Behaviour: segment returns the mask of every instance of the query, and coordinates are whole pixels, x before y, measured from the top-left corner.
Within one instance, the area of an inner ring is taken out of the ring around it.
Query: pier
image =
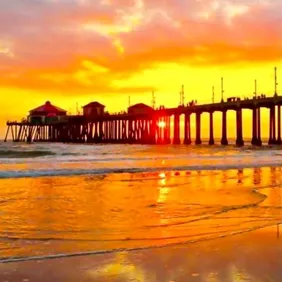
[[[252,98],[229,97],[224,101],[223,77],[221,80],[221,101],[217,103],[214,100],[214,86],[212,90],[212,103],[199,105],[193,100],[185,105],[184,100],[184,85],[181,90],[179,107],[167,108],[163,106],[155,108],[155,97],[153,92],[152,99],[152,107],[139,103],[128,107],[127,111],[115,114],[111,114],[105,111],[105,106],[96,101],[91,102],[83,107],[83,114],[75,115],[67,115],[67,111],[53,105],[48,101],[44,104],[30,111],[27,119],[20,122],[7,122],[7,131],[4,141],[6,142],[10,135],[13,142],[53,142],[76,143],[106,143],[137,144],[181,144],[180,131],[183,125],[184,138],[183,143],[189,145],[193,143],[197,145],[202,144],[201,131],[201,116],[206,112],[209,116],[209,145],[215,145],[213,116],[215,112],[220,112],[222,116],[221,140],[220,144],[224,146],[228,145],[227,126],[236,128],[236,146],[244,146],[243,127],[243,111],[247,110],[252,111],[252,134],[251,145],[262,146],[261,131],[261,108],[269,109],[269,145],[281,145],[281,113],[282,97],[277,94],[277,68],[274,67],[274,94],[271,98],[263,94],[257,95],[257,81],[255,80],[255,90]],[[236,115],[235,124],[228,124],[227,111],[235,111]],[[195,115],[196,122],[194,136],[191,131],[191,115]],[[184,115],[184,123],[179,122]]]
[[[202,144],[201,133],[201,117],[203,113],[209,113],[209,145],[215,144],[213,125],[213,113],[220,112],[222,116],[221,145],[228,145],[227,126],[231,126],[236,128],[236,146],[244,146],[243,129],[243,113],[246,109],[252,111],[252,137],[251,144],[258,146],[262,145],[261,134],[261,117],[260,113],[262,108],[267,108],[269,111],[269,137],[268,144],[273,145],[277,145],[281,144],[281,113],[282,97],[276,94],[272,97],[260,96],[242,100],[235,97],[217,103],[205,104],[199,105],[195,103],[190,103],[186,105],[181,105],[175,108],[167,108],[163,107],[155,108],[142,104],[137,104],[129,107],[127,112],[116,114],[110,114],[104,111],[105,107],[97,102],[93,102],[83,107],[83,114],[68,116],[65,111],[54,106],[49,102],[42,106],[30,112],[28,119],[21,122],[7,122],[6,142],[10,136],[14,142],[55,142],[78,143],[100,143],[145,144],[181,144],[180,133],[181,126],[183,126],[184,138],[183,143],[189,145],[193,143],[198,145]],[[236,124],[228,124],[227,117],[227,111],[236,111]],[[191,115],[195,115],[196,124],[194,135],[191,131]],[[184,123],[180,123],[181,116],[184,116]]]

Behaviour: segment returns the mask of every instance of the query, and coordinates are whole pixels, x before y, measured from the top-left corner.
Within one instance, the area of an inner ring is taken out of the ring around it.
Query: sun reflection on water
[[[120,252],[115,254],[115,260],[106,264],[103,264],[94,269],[92,269],[87,271],[87,276],[91,277],[92,278],[100,278],[104,279],[105,276],[110,276],[114,277],[118,276],[124,280],[125,281],[133,281],[144,282],[148,281],[144,272],[141,268],[137,267],[134,263],[130,262],[127,257],[129,253],[125,252]]]

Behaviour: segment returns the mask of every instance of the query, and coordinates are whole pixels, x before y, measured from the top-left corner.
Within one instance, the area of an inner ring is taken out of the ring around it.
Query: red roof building
[[[134,105],[133,105],[129,107],[128,108],[128,113],[131,114],[148,114],[152,113],[153,109],[153,108],[143,103],[139,103]]]
[[[92,102],[84,106],[83,107],[83,112],[84,116],[88,117],[89,118],[93,118],[97,116],[100,116],[104,114],[104,110],[105,106],[100,103],[95,101],[96,102]]]
[[[30,116],[62,116],[66,115],[67,112],[64,110],[58,107],[53,105],[48,101],[43,105],[38,107],[30,111]]]
[[[100,103],[95,101],[96,102],[92,102],[82,107],[85,108],[94,108],[92,107],[97,108],[105,108],[105,106]]]

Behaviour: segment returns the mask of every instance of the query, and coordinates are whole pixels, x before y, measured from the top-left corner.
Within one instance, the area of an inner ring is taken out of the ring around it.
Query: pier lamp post
[[[279,95],[277,93],[277,88],[278,84],[277,79],[277,67],[275,67],[274,70],[274,96],[275,96]]]
[[[214,92],[214,85],[212,88],[212,103],[214,103],[214,95],[215,97]]]
[[[185,101],[184,90],[184,85],[182,85],[182,101],[183,107],[185,105]]]
[[[179,94],[180,94],[180,106],[184,106],[184,85],[182,85],[181,90]]]
[[[257,97],[257,80],[255,80],[255,90],[254,93],[256,99]]]
[[[154,91],[152,91],[152,108],[155,109],[156,104],[156,100]]]
[[[221,79],[221,102],[224,102],[223,96],[224,94],[223,81],[223,76]]]

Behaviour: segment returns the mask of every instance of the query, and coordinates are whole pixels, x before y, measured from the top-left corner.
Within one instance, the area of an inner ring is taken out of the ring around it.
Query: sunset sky
[[[80,107],[89,102],[96,100],[105,104],[110,112],[124,110],[128,105],[128,98],[130,94],[132,104],[139,102],[151,104],[151,91],[155,90],[156,104],[171,107],[178,105],[180,88],[184,83],[186,101],[196,99],[201,103],[211,102],[211,89],[214,84],[216,92],[215,100],[220,100],[220,77],[224,76],[226,96],[252,96],[254,89],[254,79],[258,79],[258,91],[270,95],[274,93],[273,69],[276,64],[278,68],[278,80],[282,75],[282,0],[121,0],[0,0],[0,139],[3,135],[6,120],[21,119],[31,109],[42,104],[47,100],[73,113],[76,113],[76,102]],[[250,113],[246,113],[247,123],[251,125]],[[281,82],[278,86],[279,94],[282,90]],[[264,117],[263,121],[266,125],[268,120]],[[219,120],[218,114],[215,121]]]

